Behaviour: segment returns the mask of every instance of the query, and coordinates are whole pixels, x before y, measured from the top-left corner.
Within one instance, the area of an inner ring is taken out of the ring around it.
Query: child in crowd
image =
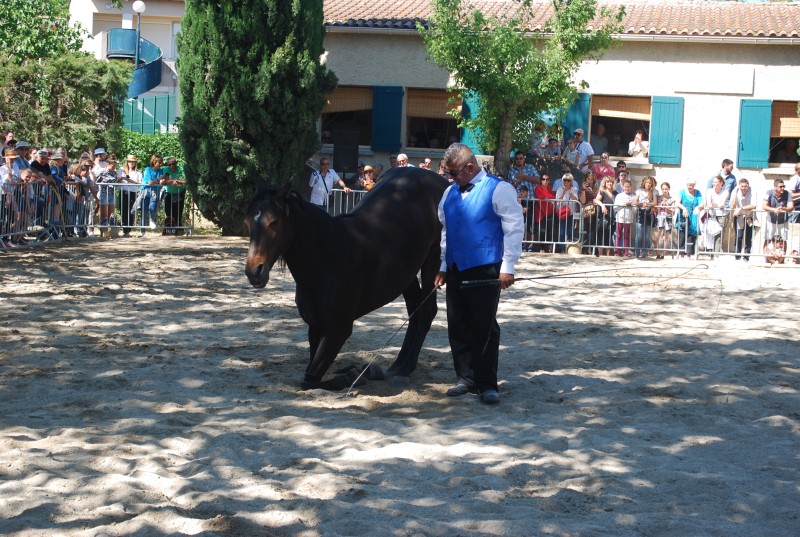
[[[97,188],[90,174],[92,167],[89,162],[83,161],[72,169],[72,180],[76,186],[76,211],[75,232],[78,236],[85,237],[89,235],[85,226],[89,223],[95,207],[99,208],[99,200],[97,197]],[[91,229],[91,235],[93,235],[93,229]]]
[[[785,244],[783,238],[779,235],[775,234],[767,245],[765,253],[766,253],[766,260],[771,264],[783,264],[785,259]]]
[[[574,139],[569,139],[567,143],[568,143],[565,153],[562,159],[565,163],[572,168],[577,168],[579,156]]]
[[[635,220],[637,203],[632,184],[629,180],[625,180],[622,184],[623,192],[616,195],[614,202],[616,229],[614,255],[619,256],[626,257],[631,255],[630,248],[632,224]]]

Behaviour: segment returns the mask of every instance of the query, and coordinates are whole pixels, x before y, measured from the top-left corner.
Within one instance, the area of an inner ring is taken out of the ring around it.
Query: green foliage
[[[336,77],[320,63],[324,33],[322,0],[246,0],[235,2],[212,2],[200,0],[188,0],[178,42],[181,101],[180,135],[186,156],[187,184],[204,216],[221,227],[226,235],[242,233],[245,208],[262,178],[272,185],[283,184],[301,171],[305,161],[319,145],[316,123],[324,104],[324,96],[335,89]]]
[[[22,66],[8,57],[0,57],[0,102],[4,103],[0,111],[0,121],[5,129],[12,130],[19,136],[35,144],[66,147],[71,152],[79,152],[98,145],[111,146],[120,134],[121,111],[132,69],[132,65],[122,62],[97,60],[83,53],[69,52],[54,58],[46,58]]]
[[[3,0],[0,4],[0,49],[3,56],[9,56],[12,61],[22,64],[30,60],[37,60],[41,58],[54,58],[69,52],[76,52],[80,50],[83,37],[89,34],[78,25],[71,26],[69,22],[69,0]]]
[[[121,160],[128,154],[133,154],[139,159],[142,171],[149,163],[152,154],[158,154],[165,158],[169,156],[175,156],[181,166],[185,161],[184,154],[178,134],[172,133],[146,134],[133,132],[123,129],[119,138],[115,143],[109,145],[109,152],[115,152]]]
[[[594,24],[591,32],[586,29],[597,13],[597,0],[553,0],[554,13],[543,32],[529,32],[530,21],[534,19],[534,8],[529,1],[520,1],[518,11],[500,16],[487,17],[477,10],[468,12],[461,0],[432,0],[431,28],[417,27],[425,42],[428,57],[453,74],[456,89],[462,94],[478,94],[480,101],[480,113],[460,126],[476,129],[482,134],[481,145],[493,151],[497,170],[504,175],[508,168],[510,151],[514,147],[526,147],[534,124],[541,113],[551,110],[565,110],[578,90],[571,85],[572,78],[583,60],[597,60],[614,42],[613,33],[618,30],[624,11],[611,12],[605,7],[600,12],[600,24]]]

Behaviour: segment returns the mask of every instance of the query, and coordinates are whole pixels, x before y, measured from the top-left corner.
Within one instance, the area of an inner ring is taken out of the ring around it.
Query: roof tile
[[[602,6],[625,6],[626,12],[622,22],[623,28],[622,35],[649,35],[795,38],[800,37],[800,3],[752,3],[680,0],[629,1],[624,3],[599,0]],[[351,0],[324,0],[324,15],[326,25],[336,27],[401,29],[414,29],[417,22],[427,23],[431,13],[430,0],[373,0],[369,2],[355,2]],[[510,13],[520,5],[513,0],[466,0],[466,4],[481,10],[484,14],[499,16]],[[552,14],[552,3],[544,0],[533,0],[534,7],[533,18],[529,26],[531,31],[541,31]]]

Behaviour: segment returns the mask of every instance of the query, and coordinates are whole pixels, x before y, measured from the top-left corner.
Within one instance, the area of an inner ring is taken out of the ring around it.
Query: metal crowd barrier
[[[572,249],[579,248],[584,234],[584,220],[582,216],[582,207],[579,201],[574,200],[534,199],[520,200],[524,212],[525,230],[523,249],[530,251],[538,251],[558,253],[564,253]]]
[[[332,216],[336,216],[341,214],[345,214],[352,210],[355,206],[367,192],[363,190],[352,190],[349,192],[336,188],[329,193],[327,208],[328,213]]]
[[[777,214],[760,210],[751,211],[749,215],[743,214],[735,215],[733,210],[726,208],[721,215],[714,217],[719,224],[711,226],[707,217],[698,222],[699,233],[698,242],[698,257],[731,256],[748,260],[754,256],[767,258],[772,239],[778,237],[784,242],[782,248],[786,262],[800,262],[800,212]]]
[[[113,237],[135,231],[140,233],[150,230],[156,230],[168,234],[192,234],[194,229],[194,213],[185,201],[185,195],[170,195],[162,188],[159,193],[155,223],[142,223],[143,211],[135,204],[141,191],[136,186],[134,190],[125,190],[131,186],[128,182],[96,185],[100,188],[113,188],[114,204],[106,218],[102,218],[97,201],[87,187],[70,180],[57,189],[46,184],[32,183],[7,183],[3,185],[0,207],[0,247],[7,248],[10,243],[24,238],[30,241],[43,242],[64,237],[77,237],[97,235]]]
[[[681,255],[695,255],[693,238],[683,220],[674,213],[674,206],[657,206],[652,210],[641,210],[635,207],[622,208],[611,205],[587,204],[584,208],[584,216],[586,233],[583,238],[584,253],[633,257],[652,256],[661,257]],[[630,225],[620,236],[617,217],[622,211],[626,211],[626,220],[630,220]]]

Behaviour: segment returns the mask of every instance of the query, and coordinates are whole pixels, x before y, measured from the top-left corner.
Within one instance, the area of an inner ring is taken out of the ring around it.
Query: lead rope
[[[427,301],[430,297],[434,295],[437,290],[441,288],[441,286],[436,285],[421,302],[413,312],[408,317],[403,323],[388,339],[381,349],[373,353],[374,357],[372,359],[356,378],[353,382],[344,396],[344,398],[348,398],[358,381],[375,361],[379,355],[394,338]]]

